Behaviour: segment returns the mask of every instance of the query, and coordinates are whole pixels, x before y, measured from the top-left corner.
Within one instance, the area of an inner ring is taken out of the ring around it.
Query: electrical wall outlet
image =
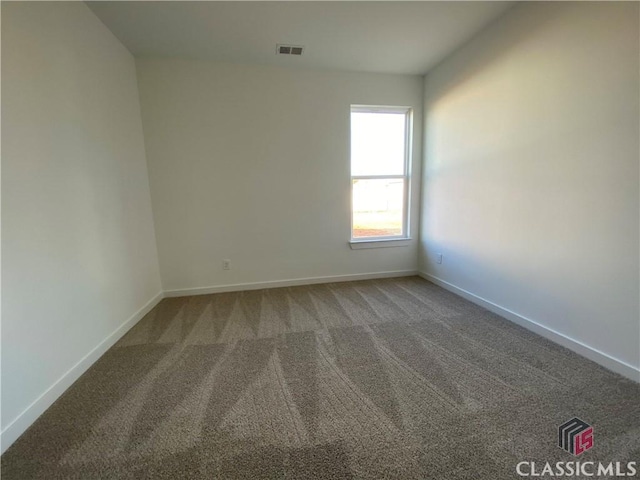
[[[437,253],[436,256],[436,263],[438,264],[442,264],[443,259],[443,255],[441,253]]]
[[[230,270],[231,268],[231,261],[232,260],[226,259],[222,261],[222,269],[225,270]]]

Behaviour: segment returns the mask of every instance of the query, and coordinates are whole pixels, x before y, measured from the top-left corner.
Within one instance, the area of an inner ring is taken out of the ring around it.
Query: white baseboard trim
[[[424,272],[418,272],[419,276],[448,290],[509,320],[529,330],[573,351],[586,358],[593,361],[610,370],[640,383],[640,369],[624,362],[581,342],[503,307],[435,276]]]
[[[48,408],[91,366],[133,326],[165,297],[162,291],[157,294],[135,313],[65,373],[52,385],[34,401],[8,425],[0,433],[0,453],[2,453]]]
[[[207,294],[274,288],[306,285],[327,283],[353,281],[418,275],[417,270],[404,270],[400,271],[393,271],[357,274],[303,278],[249,283],[245,283],[184,289],[168,290],[164,292],[166,297],[176,297]]]
[[[331,276],[260,282],[176,290],[171,290],[164,292],[159,292],[142,307],[65,373],[0,432],[0,453],[2,453],[25,432],[37,418],[41,415],[91,366],[128,331],[165,297],[172,297],[270,288],[372,279],[419,275],[417,271],[413,270],[394,271],[359,274]]]
[[[293,279],[172,290],[158,293],[141,308],[64,374],[0,432],[0,453],[2,453],[94,363],[130,329],[165,297],[174,297],[283,287],[409,276],[418,275],[525,328],[569,349],[597,363],[610,370],[640,383],[640,369],[523,316],[430,274],[413,270],[403,270],[371,273]]]

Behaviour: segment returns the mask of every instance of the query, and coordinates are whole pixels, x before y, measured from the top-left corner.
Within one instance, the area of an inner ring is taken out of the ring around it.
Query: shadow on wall
[[[502,297],[492,299],[491,301],[520,315],[518,306],[524,310],[536,309],[543,312],[547,311],[548,315],[542,313],[536,318],[537,322],[545,320],[547,316],[556,316],[559,312],[566,320],[565,326],[572,328],[580,326],[580,319],[571,316],[571,302],[567,302],[566,298],[558,295],[558,285],[569,282],[575,283],[576,279],[566,272],[561,277],[549,278],[549,282],[542,285],[537,284],[532,285],[526,281],[527,276],[523,276],[516,263],[512,263],[512,269],[508,270],[494,266],[495,262],[476,254],[466,245],[459,245],[446,241],[442,242],[422,241],[422,247],[425,252],[422,271],[447,282],[447,277],[452,276],[456,278],[456,282],[465,285],[465,289],[484,298],[486,285],[509,285],[509,291]],[[437,264],[437,254],[443,254],[442,264]],[[548,266],[540,265],[539,270],[544,271]],[[544,302],[539,301],[544,298]]]
[[[640,192],[638,159],[640,120],[638,21],[638,3],[548,3],[526,2],[517,4],[491,26],[431,71],[425,79],[425,136],[420,261],[421,270],[633,366],[640,358],[638,317],[640,276],[638,249]],[[433,260],[436,253],[445,254],[442,266]]]
[[[427,98],[426,107],[430,108],[435,103],[446,100],[447,93],[452,90],[457,90],[470,79],[474,79],[484,71],[489,69],[492,64],[497,63],[510,51],[516,50],[525,40],[539,31],[541,27],[550,22],[562,11],[562,5],[550,3],[543,8],[528,11],[526,15],[520,15],[517,21],[508,21],[508,17],[519,14],[519,10],[526,8],[526,4],[518,3],[506,11],[478,34],[435,67],[431,69],[431,73],[437,71],[438,79],[438,89],[431,98]],[[434,74],[428,73],[426,77],[430,81]]]

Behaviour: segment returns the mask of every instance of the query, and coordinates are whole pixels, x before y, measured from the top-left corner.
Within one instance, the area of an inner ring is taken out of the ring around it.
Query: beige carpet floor
[[[1,457],[2,479],[122,479],[137,478],[346,479],[499,479],[516,478],[515,465],[521,461],[551,462],[577,460],[557,446],[557,427],[576,416],[594,426],[595,447],[579,456],[580,461],[620,461],[640,459],[640,386],[419,278],[413,277],[165,299],[93,366]]]

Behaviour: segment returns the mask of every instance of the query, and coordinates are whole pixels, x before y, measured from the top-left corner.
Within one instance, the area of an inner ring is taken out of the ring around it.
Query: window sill
[[[353,240],[349,242],[350,247],[352,250],[359,249],[383,248],[394,247],[405,247],[409,245],[411,241],[411,238],[401,238],[397,239],[390,239],[368,240]]]

